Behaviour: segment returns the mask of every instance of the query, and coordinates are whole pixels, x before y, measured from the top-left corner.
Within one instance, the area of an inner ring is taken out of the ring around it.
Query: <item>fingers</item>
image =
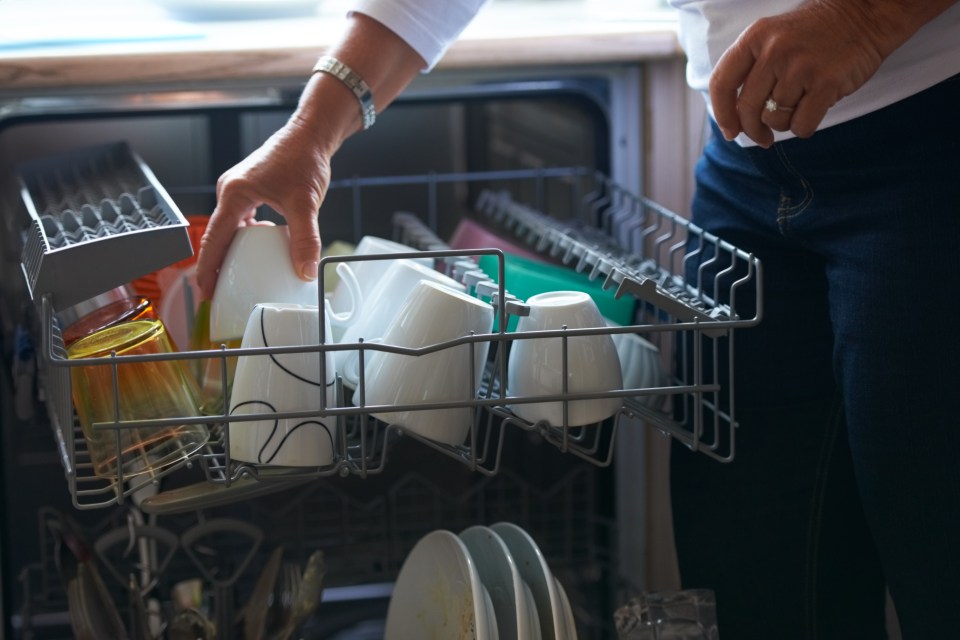
[[[727,141],[734,139],[742,130],[739,111],[740,88],[744,85],[746,79],[756,60],[754,54],[741,38],[724,53],[717,65],[710,81],[709,91],[715,119]]]
[[[768,102],[775,93],[783,95],[775,100],[777,105],[791,107],[799,97],[786,83],[782,89],[778,80],[779,73],[764,50],[764,40],[756,35],[757,27],[746,31],[721,57],[716,66],[710,82],[710,95],[716,120],[726,139],[731,140],[741,132],[763,147],[769,147],[774,141],[773,131],[789,130],[792,110],[775,108],[771,112]],[[758,25],[761,30],[764,25],[762,20]]]
[[[765,108],[777,84],[777,74],[768,65],[747,31],[724,54],[718,62],[710,81],[710,95],[716,120],[725,138],[730,141],[742,132],[763,147],[769,147],[774,141],[773,130],[783,131],[789,128],[790,117],[787,110],[775,110],[771,113]],[[792,104],[784,100],[783,105]]]
[[[737,106],[740,129],[760,146],[767,147],[773,143],[774,136],[770,126],[763,119],[767,102],[776,84],[776,77],[761,60],[755,62],[743,83],[740,92]]]
[[[785,82],[776,84],[771,90],[761,109],[760,118],[762,122],[772,130],[782,132],[791,130],[792,122],[800,107],[801,99],[803,95],[802,90],[798,85],[791,85]]]
[[[213,297],[219,270],[237,228],[244,225],[246,220],[253,220],[258,204],[234,194],[231,189],[218,189],[220,196],[216,207],[201,239],[197,263],[197,283],[205,300]]]
[[[299,215],[287,216],[291,242],[291,258],[298,275],[305,280],[317,280],[321,248],[321,241],[319,232],[316,212],[305,211]]]
[[[799,101],[790,122],[790,130],[798,137],[805,138],[814,134],[827,112],[838,101],[836,96],[828,94],[812,92],[805,94]]]
[[[876,71],[884,58],[870,44],[861,23],[851,18],[847,10],[829,3],[803,3],[794,10],[776,16],[759,19],[749,26],[719,59],[710,80],[710,100],[717,123],[728,140],[743,132],[763,148],[773,144],[775,131],[790,131],[799,137],[808,137],[817,130],[830,108],[844,97],[859,89]]]
[[[268,206],[285,218],[291,237],[291,260],[297,275],[306,280],[316,280],[321,247],[317,219],[329,180],[329,156],[317,150],[312,130],[300,126],[292,119],[256,150],[222,175],[217,184],[217,204],[201,242],[197,270],[198,285],[204,297],[209,299],[213,296],[220,267],[238,226],[266,224],[256,220],[256,209],[262,205]]]
[[[252,225],[269,225],[274,223],[255,220],[256,208],[261,204],[269,204],[286,218],[291,240],[291,259],[298,276],[305,280],[317,279],[321,247],[321,243],[317,221],[316,207],[309,206],[299,207],[296,213],[284,211],[276,202],[267,202],[261,198],[251,198],[238,192],[239,187],[229,186],[221,189],[217,206],[212,215],[200,243],[197,265],[197,281],[204,299],[211,299],[215,290],[218,272],[238,227]]]

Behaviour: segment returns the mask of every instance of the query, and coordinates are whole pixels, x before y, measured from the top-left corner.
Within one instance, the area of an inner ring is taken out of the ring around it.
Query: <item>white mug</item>
[[[417,284],[423,280],[429,280],[457,291],[466,292],[464,285],[432,268],[410,260],[400,259],[389,262],[385,273],[368,293],[363,295],[363,304],[359,313],[354,315],[353,320],[346,328],[338,343],[345,344],[358,342],[361,338],[366,342],[376,341],[383,338],[387,328]],[[349,359],[357,357],[357,351],[336,351],[337,370],[344,376],[344,384],[353,389],[357,383],[355,375],[346,375],[355,368],[346,366]]]
[[[240,356],[238,361],[230,399],[230,416],[320,410],[320,398],[324,395],[327,409],[336,407],[335,386],[336,374],[332,352],[305,352]],[[301,466],[323,466],[334,462],[336,437],[336,418],[309,417],[229,422],[231,459],[266,465]],[[320,345],[318,306],[287,303],[256,304],[246,325],[241,348]],[[330,323],[325,321],[325,344],[330,342]],[[325,364],[325,377],[321,379],[321,358]]]
[[[611,335],[620,360],[623,389],[645,389],[662,387],[668,384],[667,374],[662,364],[660,350],[656,345],[635,333],[616,333]],[[665,395],[653,395],[637,396],[638,401],[651,408],[661,408],[665,399]],[[608,326],[614,327],[621,326],[607,319]]]
[[[489,341],[477,341],[449,347],[423,355],[409,355],[378,351],[373,351],[365,368],[363,384],[358,386],[353,396],[354,405],[360,406],[362,390],[364,405],[414,405],[419,403],[464,402],[475,400],[489,348]],[[421,280],[413,289],[386,330],[382,342],[388,345],[411,348],[423,348],[470,335],[489,334],[493,326],[494,310],[491,304],[431,281]],[[372,413],[376,417],[388,423],[396,424],[413,433],[449,445],[462,445],[469,433],[473,411],[469,406],[441,409]]]
[[[513,397],[530,397],[562,394],[564,376],[563,337],[514,339],[508,358],[508,394]],[[622,378],[618,354],[610,334],[567,337],[567,394],[622,390]],[[582,329],[607,326],[590,294],[578,291],[554,291],[533,296],[524,303],[531,309],[529,315],[518,318],[517,333],[569,329]],[[567,426],[580,426],[599,422],[615,414],[623,403],[620,397],[568,401]],[[564,425],[563,401],[536,403],[517,403],[510,406],[513,413],[531,423],[545,421],[555,426]]]
[[[361,292],[365,294],[372,290],[391,264],[392,260],[365,260],[337,263],[348,265],[353,274]],[[383,238],[368,235],[360,239],[352,253],[353,256],[364,256],[418,252],[415,248]],[[332,291],[325,292],[330,301],[333,312],[342,313],[349,309],[351,305],[351,298],[346,286],[339,281]],[[434,259],[427,257],[414,259],[427,267],[434,267]],[[339,331],[334,327],[336,339]]]
[[[289,236],[287,226],[257,225],[238,228],[224,258],[210,306],[210,339],[215,342],[234,340],[243,336],[247,321],[255,305],[259,303],[292,303],[315,306],[319,304],[318,281],[304,281],[297,274],[290,256]],[[347,311],[331,315],[332,326],[352,321],[353,310],[358,309],[362,301],[359,285],[353,275],[344,269],[338,269],[343,287],[342,304]]]

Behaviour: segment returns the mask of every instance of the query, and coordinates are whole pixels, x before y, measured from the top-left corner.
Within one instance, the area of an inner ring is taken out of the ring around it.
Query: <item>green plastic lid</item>
[[[522,300],[526,300],[538,294],[556,291],[580,291],[590,294],[604,317],[621,325],[630,325],[634,323],[636,300],[633,296],[626,295],[619,298],[615,297],[616,288],[603,289],[603,278],[592,279],[585,273],[578,272],[570,268],[533,261],[519,256],[505,253],[504,265],[505,287],[508,292]],[[481,255],[478,262],[481,269],[496,282],[498,278],[498,258],[494,255]],[[515,331],[518,318],[512,317],[508,325],[508,331]]]

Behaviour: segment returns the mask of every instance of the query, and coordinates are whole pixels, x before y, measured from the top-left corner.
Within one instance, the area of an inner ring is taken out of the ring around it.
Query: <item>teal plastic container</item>
[[[572,290],[586,292],[592,297],[604,317],[620,325],[633,325],[637,300],[633,296],[627,295],[615,298],[616,288],[602,289],[603,277],[591,280],[588,275],[566,267],[538,262],[514,255],[505,253],[504,267],[505,277],[505,288],[511,294],[522,300],[526,300],[535,295],[552,291],[567,291]],[[498,281],[498,258],[494,255],[482,255],[478,257],[479,267],[494,281]],[[512,317],[508,323],[507,331],[515,331],[518,318]]]

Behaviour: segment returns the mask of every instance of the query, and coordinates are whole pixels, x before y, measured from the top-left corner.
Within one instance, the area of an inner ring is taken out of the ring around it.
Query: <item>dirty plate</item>
[[[491,615],[482,584],[475,566],[465,545],[456,534],[445,530],[436,530],[421,538],[407,556],[396,581],[386,616],[385,640],[408,640],[414,638],[428,638],[436,640],[490,640],[497,637],[496,622]]]
[[[460,537],[466,546],[476,567],[482,583],[491,596],[497,622],[499,637],[505,639],[515,638],[519,640],[540,640],[539,621],[533,624],[537,614],[531,611],[529,605],[533,601],[528,602],[525,592],[526,588],[521,578],[514,561],[502,539],[490,528],[478,525],[469,527],[460,533]]]
[[[536,543],[527,531],[513,523],[502,522],[494,524],[489,527],[499,535],[506,545],[516,565],[521,577],[531,590],[539,617],[542,638],[555,638],[559,640],[568,640],[565,636],[566,623],[563,616],[562,606],[553,576],[545,558]]]

